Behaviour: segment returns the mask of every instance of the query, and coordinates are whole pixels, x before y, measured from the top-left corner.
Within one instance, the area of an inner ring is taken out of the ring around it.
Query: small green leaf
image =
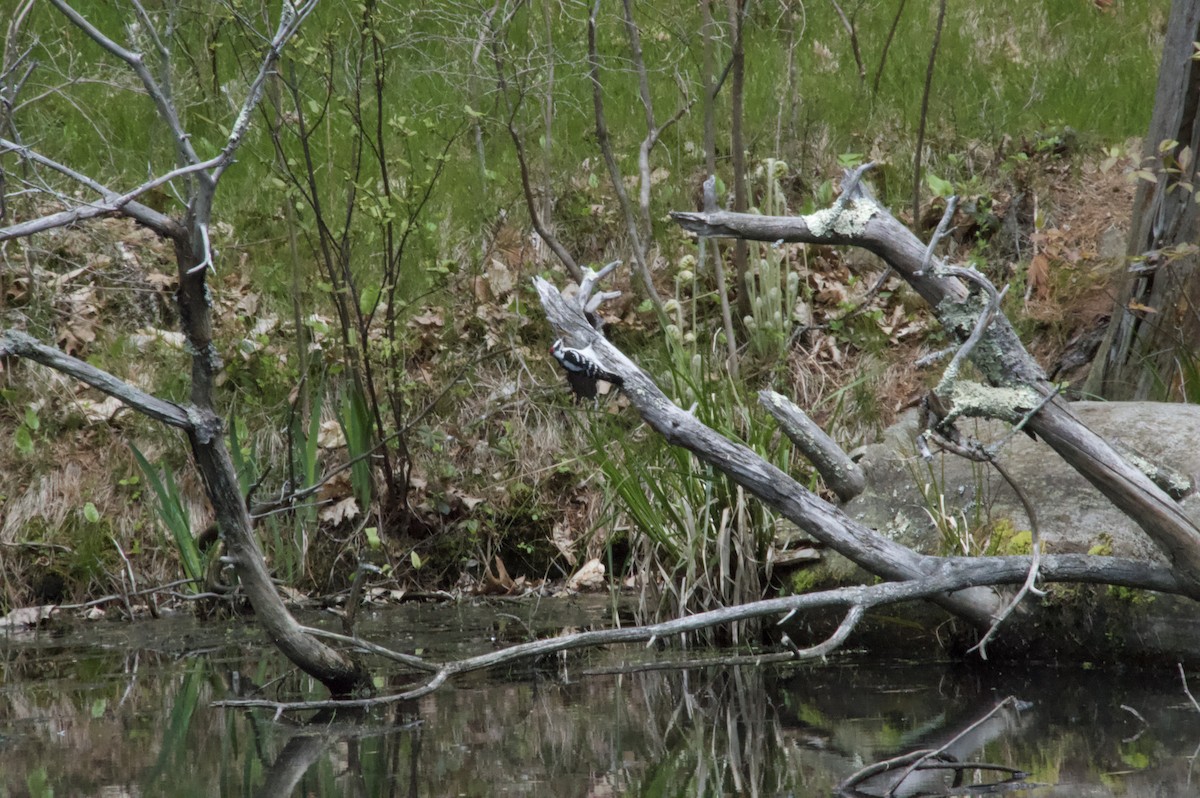
[[[18,427],[14,436],[14,446],[20,454],[27,456],[32,455],[34,447],[32,437],[30,433],[29,428],[22,424]]]
[[[414,569],[418,570],[423,566],[423,562],[418,553],[414,550],[412,550],[410,558]]]
[[[480,112],[475,110],[469,105],[464,105],[464,111],[471,117],[476,119],[480,118],[484,116],[484,114]]]
[[[368,315],[374,311],[378,303],[380,296],[380,288],[377,284],[365,288],[360,296],[359,307],[363,315]]]
[[[24,418],[24,424],[32,431],[37,431],[40,427],[40,421],[37,412],[32,406],[28,406],[25,411]]]
[[[106,710],[107,704],[107,698],[96,698],[91,705],[91,716],[93,719],[97,719],[103,716]]]
[[[953,184],[949,181],[943,179],[931,173],[926,173],[926,181],[929,186],[932,193],[937,197],[948,198],[953,194]]]
[[[83,506],[83,514],[86,520],[90,523],[98,523],[101,518],[100,514],[94,503],[89,501]]]
[[[367,527],[364,531],[369,547],[373,549],[379,549],[381,546],[381,540],[379,536],[377,527]]]

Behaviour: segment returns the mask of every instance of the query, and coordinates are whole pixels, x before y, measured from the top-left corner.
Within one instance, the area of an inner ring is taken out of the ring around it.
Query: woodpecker
[[[553,343],[550,351],[564,370],[577,402],[583,399],[594,399],[597,395],[597,380],[603,380],[619,387],[623,385],[623,378],[604,369],[597,361],[590,347],[580,350],[566,347],[561,337]]]

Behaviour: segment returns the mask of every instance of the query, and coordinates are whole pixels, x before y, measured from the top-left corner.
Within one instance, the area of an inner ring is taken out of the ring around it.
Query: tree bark
[[[1111,400],[1159,398],[1164,399],[1194,399],[1200,389],[1200,355],[1200,256],[1194,246],[1200,239],[1200,206],[1196,202],[1197,154],[1200,149],[1200,62],[1193,60],[1193,42],[1200,39],[1200,0],[1174,0],[1169,18],[1152,119],[1143,148],[1143,169],[1152,161],[1155,180],[1139,179],[1135,196],[1127,252],[1132,273],[1118,297],[1109,327],[1085,389]]]

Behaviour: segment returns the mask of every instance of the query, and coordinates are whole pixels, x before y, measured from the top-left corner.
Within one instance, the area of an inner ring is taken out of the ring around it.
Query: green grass
[[[938,151],[952,153],[1008,135],[1018,138],[1064,124],[1107,143],[1142,133],[1149,120],[1166,0],[1126,0],[1105,13],[1080,0],[1030,1],[1003,5],[950,3],[930,108],[930,135]],[[780,152],[775,152],[775,127],[791,102],[786,79],[788,25],[775,8],[757,7],[747,25],[746,135],[752,163],[777,155],[813,184],[832,171],[832,156],[856,151],[892,162],[897,199],[909,192],[911,151],[936,9],[909,3],[898,26],[876,96],[870,91],[895,3],[862,2],[856,20],[868,81],[860,85],[847,36],[827,3],[808,8],[797,51],[796,120],[784,119]],[[381,17],[376,28],[388,47],[384,115],[395,137],[394,180],[416,180],[446,139],[472,121],[467,106],[483,114],[485,178],[470,134],[451,146],[452,163],[429,208],[413,260],[453,258],[478,250],[480,229],[503,208],[524,216],[512,146],[503,129],[488,52],[472,67],[470,55],[483,8],[445,4],[434,13],[393,12]],[[611,202],[593,139],[594,123],[585,62],[583,5],[563,5],[548,36],[537,4],[516,14],[509,34],[508,79],[527,93],[517,115],[540,187],[547,172],[554,190],[565,196],[585,162],[602,177],[591,199]],[[18,120],[39,149],[124,187],[173,162],[169,138],[145,98],[130,90],[115,95],[109,84],[80,84],[69,89],[73,103],[53,99],[22,111]],[[288,52],[284,69],[295,69],[307,103],[318,103],[328,81],[335,97],[315,142],[323,179],[322,200],[336,209],[344,202],[346,179],[355,178],[364,190],[372,190],[379,175],[357,171],[345,138],[354,83],[347,70],[358,47],[359,6],[336,2],[323,5]],[[253,69],[256,44],[237,24],[184,13],[175,72],[176,94],[202,157],[215,151],[233,117],[225,91],[236,99]],[[239,166],[226,175],[217,211],[251,255],[251,270],[275,277],[266,287],[281,299],[288,288],[267,254],[278,250],[285,191],[272,178],[274,158],[265,129],[266,104],[241,153]],[[691,2],[637,8],[658,120],[663,121],[681,105],[675,70],[693,98],[699,97],[699,15]],[[624,174],[636,173],[636,148],[646,131],[619,15],[607,8],[599,23],[606,112]],[[702,160],[700,104],[663,138],[655,162],[670,173],[652,194],[659,233],[670,231],[662,211],[689,206]],[[39,8],[30,26],[43,34],[42,57],[63,59],[70,50],[88,64],[99,54],[49,8]],[[109,3],[90,2],[79,7],[107,33],[121,40],[125,21]],[[542,136],[550,58],[554,67],[554,135],[549,145]],[[138,87],[109,57],[103,73],[122,86]],[[949,180],[965,175],[935,155],[928,167]],[[409,295],[427,290],[429,279],[415,279]],[[373,225],[366,221],[356,234],[370,243]],[[361,269],[371,273],[371,254],[364,251]],[[363,111],[373,115],[375,100],[367,95]]]

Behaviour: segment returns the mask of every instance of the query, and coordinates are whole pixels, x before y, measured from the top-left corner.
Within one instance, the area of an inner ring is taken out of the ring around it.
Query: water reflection
[[[865,766],[920,749],[944,749],[943,759],[997,764],[1027,772],[1026,784],[1047,785],[1016,794],[1044,796],[1200,795],[1192,757],[1200,741],[1200,716],[1186,700],[1174,669],[1135,672],[927,663],[878,663],[850,656],[822,665],[773,669],[735,668],[583,674],[584,670],[620,669],[633,649],[574,655],[500,673],[471,676],[415,703],[366,714],[321,715],[304,721],[209,708],[212,700],[234,694],[320,695],[312,683],[290,672],[246,625],[200,626],[186,620],[140,627],[92,625],[71,633],[0,642],[0,796],[98,795],[343,796],[830,796],[840,782]],[[511,628],[489,610],[442,610],[380,616],[376,632],[402,628],[435,656],[448,656],[526,633],[523,623]],[[896,795],[960,793],[954,771],[921,770],[904,782]],[[900,768],[855,784],[858,794],[881,795],[897,781]],[[1002,780],[1008,775],[966,771],[965,785]],[[978,720],[1010,694],[1028,702]],[[380,678],[399,686],[407,677],[394,672]]]

